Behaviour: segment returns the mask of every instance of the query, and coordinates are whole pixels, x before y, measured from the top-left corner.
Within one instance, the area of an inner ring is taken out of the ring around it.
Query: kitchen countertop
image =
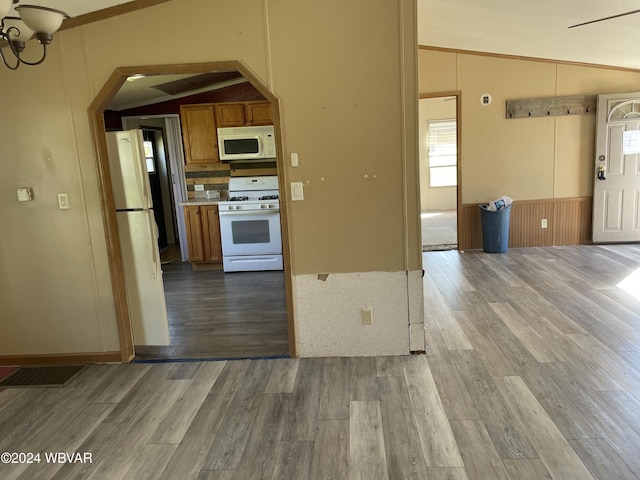
[[[226,199],[215,198],[215,199],[197,198],[178,203],[180,207],[181,206],[194,206],[213,205],[217,205],[220,201],[225,201]]]

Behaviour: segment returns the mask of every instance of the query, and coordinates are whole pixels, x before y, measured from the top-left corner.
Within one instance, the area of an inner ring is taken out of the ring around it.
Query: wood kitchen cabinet
[[[214,104],[199,104],[195,105],[180,105],[180,115],[186,164],[206,164],[219,163],[218,145]]]
[[[247,102],[245,105],[245,113],[248,125],[273,125],[273,120],[272,111],[270,102]]]
[[[270,102],[238,102],[236,103],[223,103],[215,104],[215,110],[217,126],[222,127],[253,126],[266,125],[273,125],[273,120]]]
[[[220,229],[217,205],[202,205],[200,206],[184,206],[184,211],[189,258],[191,263],[222,263],[222,252],[220,234]]]

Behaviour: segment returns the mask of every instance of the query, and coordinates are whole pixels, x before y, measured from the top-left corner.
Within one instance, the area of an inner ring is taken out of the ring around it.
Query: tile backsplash
[[[216,164],[198,164],[186,165],[184,169],[187,188],[188,199],[207,199],[207,191],[219,191],[222,199],[228,197],[228,190],[229,178],[232,176],[244,176],[277,175],[276,161],[272,162],[235,162]],[[196,185],[202,185],[201,189],[196,190]]]
[[[221,197],[225,197],[228,186],[230,174],[230,166],[227,164],[206,164],[201,165],[194,164],[185,166],[185,178],[187,186],[187,191],[188,199],[207,198],[207,190],[217,190],[221,192]],[[202,185],[202,190],[196,191],[196,185]]]

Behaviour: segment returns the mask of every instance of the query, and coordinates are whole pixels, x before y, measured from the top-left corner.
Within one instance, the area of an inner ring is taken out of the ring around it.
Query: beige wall
[[[595,115],[585,115],[513,119],[505,119],[505,101],[511,99],[575,95],[586,95],[638,91],[640,84],[640,73],[617,70],[430,50],[420,49],[419,54],[419,92],[425,93],[460,90],[462,106],[462,203],[480,203],[505,195],[520,200],[580,197],[592,195],[593,181],[593,153],[595,134]],[[485,92],[493,96],[492,105],[481,106],[480,98]]]
[[[280,99],[285,153],[298,152],[301,166],[286,169],[287,181],[306,181],[305,200],[289,205],[293,274],[353,273],[355,283],[359,272],[402,272],[420,269],[416,149],[417,126],[415,4],[410,0],[384,2],[350,1],[249,0],[241,2],[201,0],[177,0],[56,34],[47,61],[39,67],[22,67],[18,72],[0,71],[3,93],[0,106],[6,120],[0,132],[0,150],[4,168],[0,181],[0,212],[4,233],[0,261],[0,314],[3,330],[0,339],[0,355],[111,351],[119,349],[87,109],[115,68],[121,66],[240,60]],[[375,317],[388,330],[389,326],[408,342],[408,313],[404,310],[392,320]],[[17,187],[34,187],[36,199],[28,204],[16,202]],[[70,192],[71,210],[57,209],[56,192]],[[343,313],[343,320],[356,336],[358,310]],[[304,333],[304,323],[297,318],[298,333]]]

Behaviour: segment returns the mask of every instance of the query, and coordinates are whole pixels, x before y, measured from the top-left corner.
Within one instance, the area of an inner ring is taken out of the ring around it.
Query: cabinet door
[[[273,120],[270,102],[256,102],[254,103],[246,103],[246,117],[248,125],[273,125]]]
[[[203,226],[203,237],[205,262],[210,263],[220,263],[222,260],[222,254],[218,208],[216,205],[208,206],[209,205],[200,207]]]
[[[213,104],[201,104],[199,105],[184,105],[180,107],[180,111],[186,164],[198,164],[219,163],[216,125]]]
[[[185,206],[184,209],[187,243],[190,262],[205,262],[205,254],[203,242],[203,232],[201,215],[199,206]]]
[[[244,126],[246,125],[245,116],[245,108],[243,103],[224,103],[224,104],[215,104],[216,122],[218,127],[229,127]]]

